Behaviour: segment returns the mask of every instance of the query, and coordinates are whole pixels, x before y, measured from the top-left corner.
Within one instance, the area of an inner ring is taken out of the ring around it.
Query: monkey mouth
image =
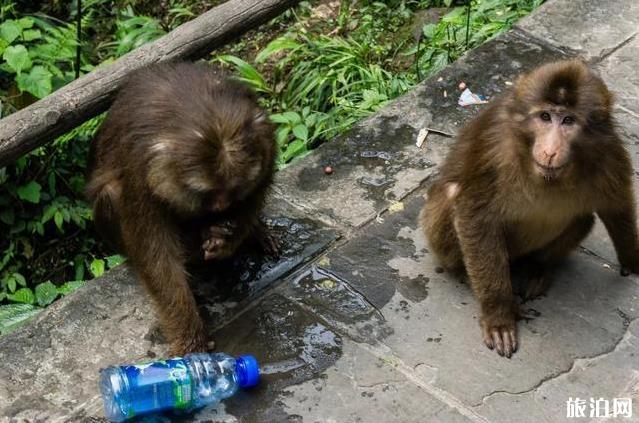
[[[541,164],[535,160],[535,165],[543,177],[547,180],[552,180],[558,178],[561,172],[568,164],[564,164],[560,166],[549,166]]]

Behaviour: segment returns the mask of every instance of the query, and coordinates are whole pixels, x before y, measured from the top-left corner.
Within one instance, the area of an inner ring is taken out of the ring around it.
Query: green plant
[[[6,19],[0,26],[0,54],[5,62],[0,65],[0,70],[12,76],[15,85],[19,92],[28,92],[36,98],[41,98],[72,80],[74,76],[75,54],[77,43],[72,25],[53,25],[43,19],[32,17],[24,17],[19,19]]]
[[[114,40],[101,46],[108,51],[110,55],[118,57],[123,55],[143,45],[160,37],[165,34],[158,20],[147,16],[137,16],[130,5],[120,12],[119,16],[116,22],[116,30]]]
[[[237,77],[255,89],[276,126],[280,168],[348,129],[362,118],[374,112],[418,83],[417,68],[422,76],[430,74],[456,59],[468,49],[509,28],[514,21],[540,4],[544,0],[472,0],[468,44],[466,40],[466,0],[419,0],[345,1],[318,20],[314,13],[318,1],[306,1],[225,48],[214,60],[233,68]],[[85,123],[50,144],[22,157],[12,165],[0,169],[0,233],[8,234],[0,239],[0,333],[5,333],[56,299],[78,287],[88,278],[99,276],[122,261],[121,256],[114,256],[97,240],[92,231],[90,210],[83,200],[84,174],[89,143],[102,120],[102,115]],[[66,84],[74,77],[77,41],[74,25],[60,20],[74,21],[76,4],[46,9],[58,17],[20,13],[28,2],[8,1],[0,5],[0,98],[6,115]],[[163,2],[140,0],[83,0],[81,70],[86,71],[157,38],[211,4],[200,0],[170,0]],[[416,12],[430,7],[451,8],[439,21],[423,27],[419,49],[411,28]]]
[[[422,30],[424,48],[417,52],[417,47],[410,51],[418,54],[417,62],[420,69],[426,76],[438,71],[461,56],[464,52],[509,29],[514,22],[541,4],[544,0],[472,0],[470,4],[470,13],[469,17],[467,7],[456,7],[444,16],[436,23],[425,24]],[[469,35],[468,44],[466,40],[467,30]],[[446,2],[450,7],[450,2]]]

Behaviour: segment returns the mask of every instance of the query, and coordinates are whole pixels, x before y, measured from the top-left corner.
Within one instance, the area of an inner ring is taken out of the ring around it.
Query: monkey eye
[[[564,125],[571,125],[575,123],[575,118],[571,116],[567,116],[563,118],[562,123]]]
[[[551,117],[549,113],[547,112],[543,112],[540,114],[540,118],[544,121],[551,121]]]

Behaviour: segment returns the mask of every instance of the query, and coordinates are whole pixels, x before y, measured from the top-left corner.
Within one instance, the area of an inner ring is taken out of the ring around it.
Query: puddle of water
[[[316,307],[335,315],[338,315],[341,321],[348,323],[352,323],[362,319],[362,317],[369,319],[374,309],[363,296],[351,288],[349,284],[344,280],[336,275],[320,267],[313,266],[313,267],[296,278],[292,283],[295,287],[299,288],[305,303],[312,307]]]
[[[395,154],[385,151],[373,151],[367,150],[360,153],[360,157],[365,158],[377,158],[388,161],[392,159]]]

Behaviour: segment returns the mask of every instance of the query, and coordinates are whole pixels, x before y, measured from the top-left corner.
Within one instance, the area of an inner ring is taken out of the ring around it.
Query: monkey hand
[[[509,359],[517,349],[516,319],[515,306],[514,304],[510,307],[498,308],[489,313],[483,313],[481,320],[481,324],[484,343],[490,350],[495,349],[500,356],[505,356]]]
[[[219,259],[227,258],[233,254],[237,245],[233,241],[237,228],[237,224],[234,222],[226,220],[212,225],[205,229],[203,235],[204,240],[201,247],[204,253],[204,260]]]
[[[281,248],[281,244],[279,240],[269,229],[264,223],[260,222],[260,223],[255,230],[254,236],[257,243],[262,250],[266,255],[275,256],[279,256]]]

